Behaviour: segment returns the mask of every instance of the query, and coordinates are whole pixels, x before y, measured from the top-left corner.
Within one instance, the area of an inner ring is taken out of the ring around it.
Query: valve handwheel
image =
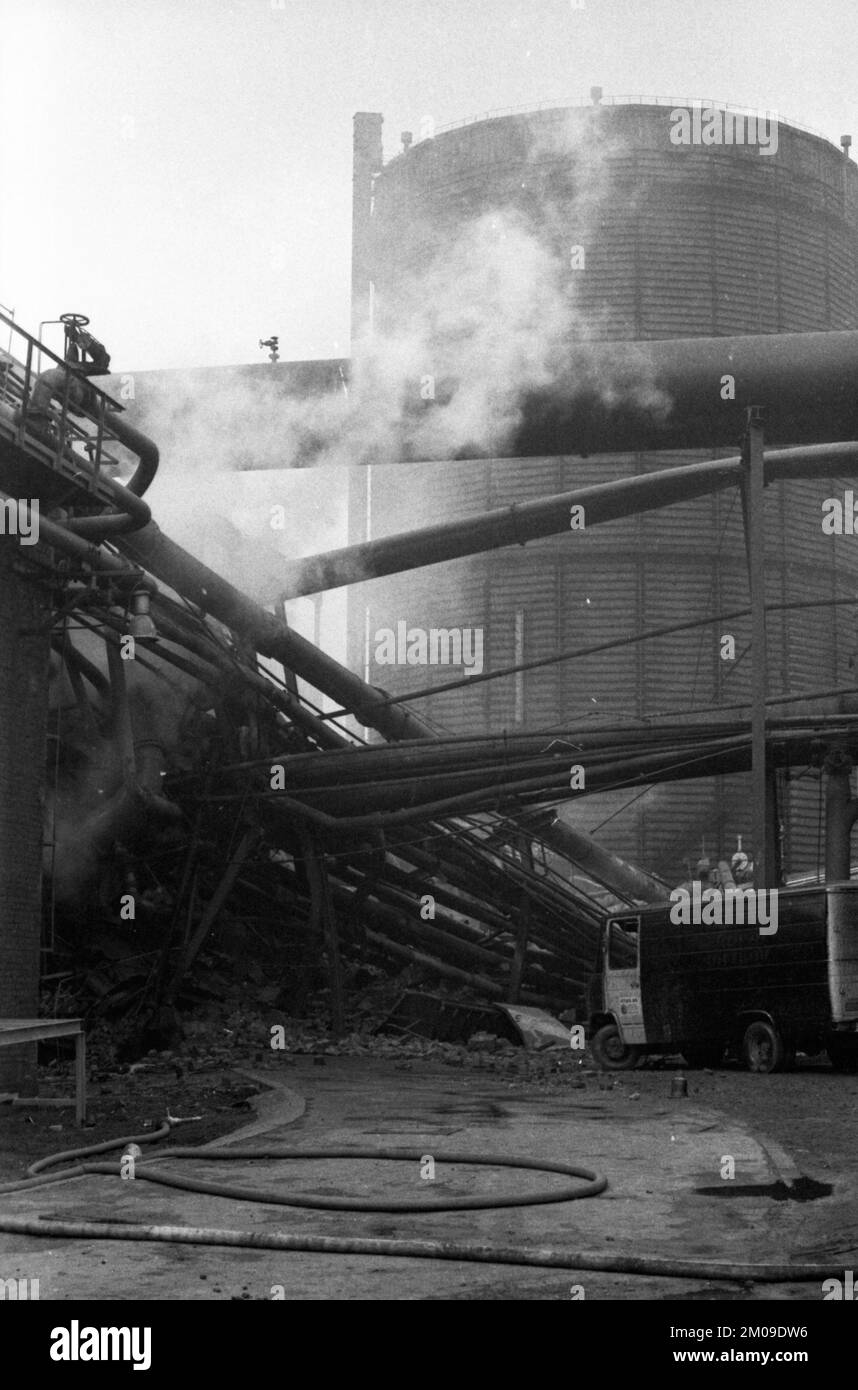
[[[88,316],[83,314],[71,312],[67,312],[60,315],[60,321],[69,326],[77,328],[87,326],[90,321]]]

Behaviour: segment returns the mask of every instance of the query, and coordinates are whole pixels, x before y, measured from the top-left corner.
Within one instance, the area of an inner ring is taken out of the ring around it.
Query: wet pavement
[[[7,1215],[271,1232],[441,1240],[607,1254],[754,1262],[820,1257],[820,1233],[837,1225],[832,1215],[843,1194],[817,1191],[773,1138],[696,1095],[672,1098],[669,1073],[629,1077],[609,1091],[595,1073],[570,1078],[568,1086],[547,1091],[491,1073],[345,1057],[327,1057],[322,1067],[309,1056],[239,1074],[263,1086],[253,1122],[209,1147],[263,1143],[268,1146],[405,1148],[414,1156],[407,1160],[205,1161],[192,1159],[159,1165],[183,1176],[281,1191],[425,1202],[442,1198],[542,1190],[569,1179],[540,1173],[444,1164],[445,1153],[474,1153],[569,1163],[606,1175],[609,1188],[599,1196],[559,1204],[480,1211],[395,1213],[331,1212],[238,1201],[99,1174],[1,1198]],[[287,1252],[83,1239],[61,1240],[0,1232],[0,1278],[39,1278],[41,1299],[573,1299],[820,1299],[817,1285],[762,1285],[384,1257]],[[188,1142],[178,1129],[172,1144]]]

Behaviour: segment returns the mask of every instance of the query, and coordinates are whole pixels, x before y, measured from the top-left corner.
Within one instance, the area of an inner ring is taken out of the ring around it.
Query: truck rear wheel
[[[749,1071],[766,1074],[783,1070],[790,1064],[790,1054],[779,1031],[770,1022],[763,1020],[756,1020],[749,1025],[744,1035],[741,1054]]]
[[[599,1067],[605,1070],[625,1070],[634,1068],[638,1063],[642,1054],[639,1047],[625,1045],[616,1024],[608,1024],[599,1029],[590,1041],[590,1050]]]

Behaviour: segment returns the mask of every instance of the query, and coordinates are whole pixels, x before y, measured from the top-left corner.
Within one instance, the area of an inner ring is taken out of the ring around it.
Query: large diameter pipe
[[[40,516],[40,540],[101,572],[109,572],[130,585],[149,590],[157,600],[157,588],[149,574],[140,574],[124,560],[110,552],[103,550],[86,539],[70,532],[66,527]],[[248,672],[242,678],[284,707],[292,721],[300,724],[330,748],[342,747],[345,740],[289,697],[287,692],[279,691],[261,676],[257,678]],[[187,635],[158,608],[158,621],[168,639],[181,644],[187,644]],[[167,653],[162,646],[160,656],[200,680],[206,680],[206,672],[191,668],[174,653]],[[0,490],[0,504],[10,499]]]
[[[629,342],[607,342],[572,345],[563,369],[548,386],[522,395],[519,422],[502,444],[509,456],[580,455],[633,451],[737,446],[743,436],[746,409],[753,405],[764,408],[767,442],[786,445],[858,438],[858,331],[846,331]],[[455,382],[434,402],[414,403],[403,426],[404,456],[416,459],[449,457],[449,451],[426,452],[433,410],[443,419],[444,397],[455,396]],[[496,457],[500,451],[496,439],[489,445],[463,443],[457,457]]]
[[[388,702],[384,691],[368,685],[240,591],[164,535],[154,521],[144,528],[116,542],[124,554],[204,611],[248,639],[259,653],[279,662],[314,687],[352,712],[362,722],[392,740],[433,737],[431,728],[416,716]]]
[[[673,449],[737,447],[743,437],[747,407],[763,408],[767,443],[787,446],[858,438],[858,330],[642,341],[571,343],[551,382],[540,389],[518,388],[514,381],[504,386],[504,411],[515,416],[515,425],[500,432],[488,426],[469,440],[454,419],[459,396],[459,380],[444,376],[444,362],[435,363],[435,399],[423,400],[418,382],[406,383],[404,403],[390,457],[408,461],[599,454]],[[305,443],[301,461],[311,464],[330,455],[331,433]],[[373,410],[373,401],[360,402],[359,386],[352,386],[351,410]],[[350,410],[344,410],[340,435],[334,442],[347,445]],[[373,450],[356,451],[355,464],[378,462]],[[285,457],[276,466],[289,465]]]
[[[391,739],[433,738],[432,730],[414,715],[388,703],[384,692],[369,686],[166,537],[154,521],[144,528],[120,541],[126,556],[221,622],[251,640],[257,651],[278,661],[324,693],[349,708],[364,723]],[[40,539],[102,572],[107,571],[149,590],[155,587],[148,575],[138,576],[122,559],[69,532],[65,527],[40,516]],[[0,490],[0,503],[11,500]]]
[[[444,523],[338,549],[285,565],[281,601],[465,556],[565,532],[572,539],[590,527],[635,514],[684,502],[739,484],[742,460],[735,458],[702,462],[615,480]],[[827,477],[834,473],[858,472],[858,442],[847,442],[772,451],[765,456],[766,483],[796,478]],[[573,526],[573,508],[584,509],[574,515],[578,526]]]
[[[587,834],[577,831],[560,819],[553,810],[532,818],[528,817],[526,823],[548,846],[569,859],[599,882],[615,891],[621,896],[651,904],[663,902],[668,892],[664,883],[604,848]]]

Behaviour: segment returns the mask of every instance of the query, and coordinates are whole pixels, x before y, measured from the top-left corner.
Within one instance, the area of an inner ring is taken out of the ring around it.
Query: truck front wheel
[[[745,1064],[750,1071],[758,1073],[770,1073],[783,1070],[789,1065],[790,1055],[782,1036],[774,1026],[765,1020],[757,1020],[749,1025],[744,1035],[742,1047],[742,1054]]]
[[[639,1047],[625,1045],[616,1024],[607,1024],[598,1030],[590,1041],[590,1050],[599,1067],[605,1070],[625,1070],[634,1068],[638,1063],[642,1054]]]

